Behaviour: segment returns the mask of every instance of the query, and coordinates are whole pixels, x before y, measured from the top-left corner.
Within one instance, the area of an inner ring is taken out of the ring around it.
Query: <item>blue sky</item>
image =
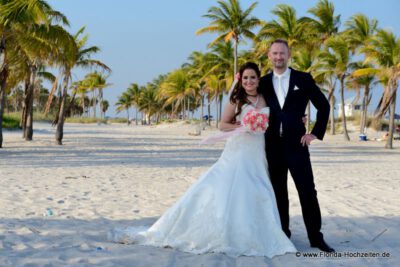
[[[53,8],[62,12],[67,16],[71,24],[71,32],[75,33],[81,26],[86,26],[86,32],[90,34],[89,45],[98,45],[102,50],[96,57],[111,67],[113,71],[108,82],[114,84],[104,92],[105,98],[113,105],[121,93],[132,83],[143,85],[157,77],[158,75],[167,73],[181,66],[193,51],[207,51],[207,44],[216,36],[209,34],[196,36],[195,31],[207,25],[210,21],[202,17],[210,7],[216,5],[218,1],[204,0],[148,0],[144,1],[128,0],[111,1],[107,0],[49,0],[48,2]],[[369,17],[378,19],[380,28],[390,29],[400,38],[400,0],[333,0],[337,14],[341,15],[342,26],[350,16],[356,13],[363,13]],[[295,8],[298,16],[307,16],[307,10],[315,5],[319,1],[313,0],[300,0],[282,1],[268,0],[259,2],[253,14],[260,19],[267,20],[274,19],[270,11],[278,4],[289,4]],[[83,77],[86,71],[74,70],[74,78],[79,79]],[[247,8],[253,1],[244,0],[240,2],[243,8]],[[107,112],[108,116],[115,116],[115,107],[111,106]]]

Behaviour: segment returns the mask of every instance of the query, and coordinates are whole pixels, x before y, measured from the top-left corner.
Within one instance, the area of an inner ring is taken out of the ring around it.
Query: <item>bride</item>
[[[295,247],[282,230],[274,193],[269,177],[265,152],[265,143],[264,134],[241,132],[232,136],[227,140],[223,153],[215,164],[198,179],[177,202],[170,208],[148,229],[143,229],[132,227],[124,229],[115,229],[109,233],[109,238],[115,242],[126,243],[131,243],[161,247],[171,247],[186,252],[199,254],[212,252],[219,253],[224,253],[231,256],[265,256],[270,258],[290,252],[297,252]],[[229,101],[226,105],[222,116],[220,130],[225,131],[231,131],[239,127],[245,113],[252,109],[268,111],[265,100],[257,91],[260,76],[260,72],[256,64],[249,62],[241,67],[239,81],[233,90]]]

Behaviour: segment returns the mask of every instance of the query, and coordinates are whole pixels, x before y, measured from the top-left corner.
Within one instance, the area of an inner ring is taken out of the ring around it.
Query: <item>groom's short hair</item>
[[[289,51],[290,49],[287,41],[283,39],[278,39],[280,38],[273,40],[270,45],[270,49],[271,48],[273,44],[277,43],[284,44],[288,49]]]

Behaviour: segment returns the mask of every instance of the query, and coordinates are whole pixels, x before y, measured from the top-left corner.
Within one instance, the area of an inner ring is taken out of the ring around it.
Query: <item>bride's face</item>
[[[242,75],[242,85],[246,92],[248,94],[252,95],[256,94],[258,85],[259,85],[259,78],[256,73],[253,69],[245,69]]]

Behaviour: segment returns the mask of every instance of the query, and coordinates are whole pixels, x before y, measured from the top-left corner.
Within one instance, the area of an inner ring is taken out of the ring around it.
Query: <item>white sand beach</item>
[[[324,142],[314,142],[310,148],[316,183],[323,219],[323,232],[328,243],[338,251],[335,255],[321,255],[317,249],[309,247],[296,190],[290,177],[289,181],[292,240],[300,253],[299,257],[293,254],[271,258],[253,257],[232,258],[222,254],[193,255],[168,248],[159,248],[111,243],[107,241],[106,232],[115,227],[137,225],[149,225],[177,200],[193,182],[217,160],[223,148],[223,144],[198,146],[198,142],[205,136],[216,132],[208,129],[201,137],[188,135],[194,126],[183,124],[148,126],[65,124],[64,146],[54,144],[54,130],[48,123],[34,123],[34,141],[23,142],[20,131],[4,131],[4,148],[0,150],[0,266],[254,266],[395,266],[400,264],[400,210],[398,202],[400,183],[400,141],[395,141],[393,150],[383,149],[384,143],[375,141],[359,142],[355,130],[351,135],[352,141],[346,143],[341,135],[331,136],[327,134]],[[381,133],[370,131],[369,138],[380,137]],[[318,257],[306,256],[313,251]]]

